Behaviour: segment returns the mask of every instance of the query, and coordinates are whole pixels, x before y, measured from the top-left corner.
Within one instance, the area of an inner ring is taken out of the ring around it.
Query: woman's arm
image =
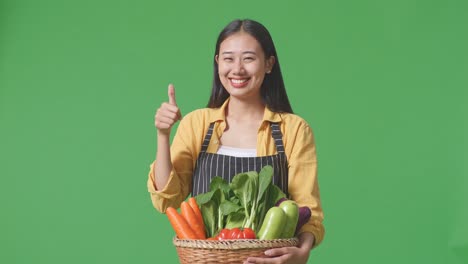
[[[154,171],[153,175],[156,189],[159,190],[163,189],[167,184],[169,177],[173,167],[171,160],[170,143],[170,135],[161,133],[158,131],[157,140],[157,148],[156,159],[154,163],[153,171]]]
[[[167,162],[171,164],[171,168],[166,168],[168,174],[165,183],[156,183],[155,174],[157,175],[161,159],[157,155],[157,160],[152,163],[150,167],[150,171],[148,177],[148,191],[150,192],[153,205],[159,212],[165,212],[166,208],[170,206],[175,208],[179,207],[181,202],[185,199],[190,192],[192,179],[193,167],[195,163],[194,158],[197,151],[194,141],[194,135],[192,127],[193,121],[190,113],[181,121],[177,130],[174,136],[172,144],[170,148],[170,155],[161,158],[163,159],[168,158]]]
[[[285,145],[285,150],[288,157],[289,173],[289,193],[292,199],[296,201],[299,206],[308,206],[311,210],[311,218],[299,231],[299,233],[306,232],[311,232],[314,236],[314,247],[320,244],[323,239],[325,232],[323,221],[324,216],[321,204],[319,184],[318,177],[316,147],[314,137],[312,130],[304,120],[300,120],[293,128],[288,135],[288,141]]]
[[[155,126],[157,129],[157,149],[156,160],[154,169],[154,177],[156,188],[160,191],[167,183],[173,166],[171,161],[170,142],[170,135],[171,129],[176,122],[181,119],[181,114],[175,99],[175,89],[171,83],[168,88],[169,103],[164,102],[157,111],[155,117]]]
[[[163,103],[155,115],[155,125],[157,129],[157,145],[156,160],[151,164],[147,184],[153,205],[158,211],[163,212],[170,206],[177,208],[190,192],[191,177],[194,161],[193,154],[195,150],[193,144],[193,132],[192,128],[193,123],[188,114],[180,124],[175,135],[171,147],[170,140],[170,131],[172,127],[177,121],[181,119],[181,115],[175,101],[175,93],[171,84],[168,89],[169,103]]]

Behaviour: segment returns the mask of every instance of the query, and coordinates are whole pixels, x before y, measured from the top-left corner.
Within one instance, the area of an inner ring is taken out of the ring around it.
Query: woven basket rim
[[[229,250],[246,249],[253,249],[286,247],[295,246],[299,245],[299,239],[295,237],[294,238],[286,239],[261,240],[259,239],[238,239],[220,240],[222,241],[214,240],[209,240],[187,239],[179,239],[175,236],[173,239],[173,244],[177,247],[191,248],[208,249],[225,249]]]

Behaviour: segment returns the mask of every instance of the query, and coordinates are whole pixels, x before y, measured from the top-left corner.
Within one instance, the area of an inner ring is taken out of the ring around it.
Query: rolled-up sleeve
[[[297,124],[297,127],[288,131],[289,144],[286,144],[287,147],[289,168],[289,186],[288,190],[292,199],[296,201],[299,206],[306,206],[310,208],[312,213],[310,220],[303,226],[299,232],[311,232],[315,237],[315,242],[314,247],[320,244],[323,239],[325,232],[323,221],[324,216],[321,204],[318,180],[317,175],[317,162],[315,141],[312,130],[307,123],[304,121]]]
[[[191,187],[192,175],[194,164],[194,151],[192,145],[186,142],[191,142],[191,138],[193,134],[187,123],[185,117],[180,123],[171,145],[171,158],[173,167],[166,185],[157,189],[154,178],[155,160],[150,166],[150,170],[148,176],[147,186],[151,197],[152,204],[158,211],[163,212],[169,207],[178,208],[183,200],[184,201],[190,192]]]

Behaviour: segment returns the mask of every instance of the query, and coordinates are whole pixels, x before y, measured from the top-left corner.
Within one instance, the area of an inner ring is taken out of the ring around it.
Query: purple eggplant
[[[305,206],[301,207],[299,207],[299,215],[298,222],[296,228],[295,234],[299,233],[298,232],[302,227],[305,224],[310,220],[311,216],[311,211],[309,207]],[[282,198],[276,202],[275,206],[279,206],[282,202],[288,200],[287,198]]]
[[[310,220],[311,216],[311,211],[309,207],[303,206],[304,207],[299,207],[299,217],[297,225],[295,234],[297,234],[304,224],[305,224]]]

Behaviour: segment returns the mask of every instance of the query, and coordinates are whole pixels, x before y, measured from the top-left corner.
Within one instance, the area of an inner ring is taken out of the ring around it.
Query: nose
[[[233,74],[237,75],[241,75],[245,73],[244,65],[243,64],[242,60],[236,60],[236,61],[233,66]]]

